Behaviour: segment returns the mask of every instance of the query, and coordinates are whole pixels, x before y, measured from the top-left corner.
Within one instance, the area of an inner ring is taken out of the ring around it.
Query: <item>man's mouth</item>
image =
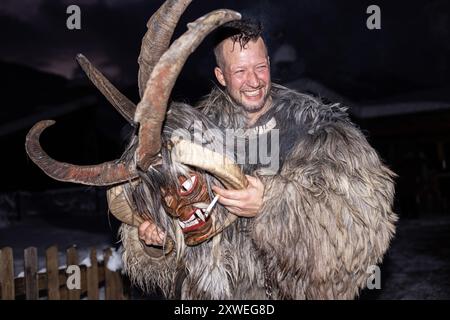
[[[245,96],[250,97],[255,97],[261,94],[261,89],[256,89],[258,90],[246,91],[243,92]]]

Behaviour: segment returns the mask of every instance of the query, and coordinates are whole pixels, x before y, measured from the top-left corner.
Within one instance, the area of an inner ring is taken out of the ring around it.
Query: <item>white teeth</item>
[[[248,91],[244,92],[246,96],[251,96],[249,97],[257,96],[259,94],[259,90],[255,90],[257,91]]]
[[[206,220],[206,219],[202,212],[202,210],[198,209],[197,209],[195,213],[196,213],[196,214],[204,223]]]
[[[184,229],[195,225],[199,223],[199,222],[196,218],[195,214],[188,219],[188,220],[183,222],[180,220],[178,220],[178,222],[182,229]]]
[[[185,224],[187,226],[185,227],[190,227],[195,225],[199,223],[200,222],[196,219],[194,219],[194,220]]]
[[[200,222],[197,218],[197,217],[204,222],[206,222],[206,219],[209,215],[209,211],[208,211],[204,209],[197,208],[193,215],[187,220],[185,221],[178,220],[178,222],[182,229],[183,229],[199,224]],[[216,196],[215,201],[213,199],[213,205],[215,204],[218,198],[218,196]]]
[[[187,223],[194,221],[192,220],[195,220],[195,215],[193,215],[186,221],[184,222]]]

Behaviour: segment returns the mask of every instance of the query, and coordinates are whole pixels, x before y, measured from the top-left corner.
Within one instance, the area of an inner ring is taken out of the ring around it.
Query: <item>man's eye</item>
[[[245,71],[243,70],[238,70],[234,73],[237,74],[241,74]]]
[[[264,65],[262,66],[258,66],[257,69],[260,70],[264,70],[268,67]]]

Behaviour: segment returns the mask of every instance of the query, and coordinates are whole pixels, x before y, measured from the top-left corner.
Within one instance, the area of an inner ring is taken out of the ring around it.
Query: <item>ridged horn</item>
[[[195,22],[188,24],[188,31],[175,41],[159,60],[152,73],[147,83],[145,91],[141,101],[138,105],[134,119],[139,125],[139,143],[136,152],[137,165],[141,170],[146,171],[161,148],[161,131],[167,108],[168,101],[173,87],[180,72],[188,57],[208,34],[220,25],[233,20],[240,19],[241,15],[237,12],[223,9],[214,11],[196,20]]]
[[[139,70],[138,77],[139,93],[141,98],[143,97],[147,82],[152,72],[154,67],[169,46],[174,30],[181,16],[192,0],[169,0],[164,2],[162,6],[151,17],[146,24],[148,29],[143,38],[142,41],[140,54],[138,58]]]
[[[175,161],[207,171],[221,181],[227,189],[233,189],[237,190],[246,188],[248,183],[244,174],[238,165],[234,163],[234,161],[226,156],[213,151],[202,146],[183,139],[173,141],[173,146],[171,152],[171,159]]]
[[[136,109],[136,105],[120,92],[98,69],[82,54],[78,54],[76,58],[77,61],[90,80],[105,97],[115,108],[130,124],[134,125],[134,116]]]
[[[76,183],[95,186],[107,186],[132,180],[138,176],[135,170],[121,162],[113,161],[95,165],[80,166],[57,161],[51,158],[43,149],[39,141],[40,136],[44,130],[56,122],[52,120],[45,120],[37,123],[32,127],[27,135],[25,145],[27,153],[34,163],[49,176],[54,179],[60,181]]]

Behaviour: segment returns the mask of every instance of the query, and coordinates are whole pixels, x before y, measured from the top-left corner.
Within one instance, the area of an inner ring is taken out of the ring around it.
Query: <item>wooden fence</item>
[[[66,274],[66,267],[59,267],[58,250],[56,246],[52,246],[46,250],[45,254],[46,262],[46,270],[43,272],[38,272],[38,260],[37,249],[34,247],[30,247],[24,250],[24,277],[14,277],[14,267],[13,250],[9,247],[5,247],[0,250],[0,296],[2,300],[13,300],[18,299],[35,300],[45,298],[52,300],[78,300],[82,299],[99,300],[102,288],[104,291],[104,299],[109,300],[120,300],[127,299],[127,294],[124,290],[123,280],[120,271],[111,271],[106,267],[112,254],[111,249],[104,250],[104,258],[102,262],[98,261],[95,247],[90,249],[90,266],[83,265],[79,265],[77,248],[71,246],[66,252],[66,262],[67,266],[74,265],[78,265],[80,269],[80,289],[68,289],[66,283],[71,274]]]

